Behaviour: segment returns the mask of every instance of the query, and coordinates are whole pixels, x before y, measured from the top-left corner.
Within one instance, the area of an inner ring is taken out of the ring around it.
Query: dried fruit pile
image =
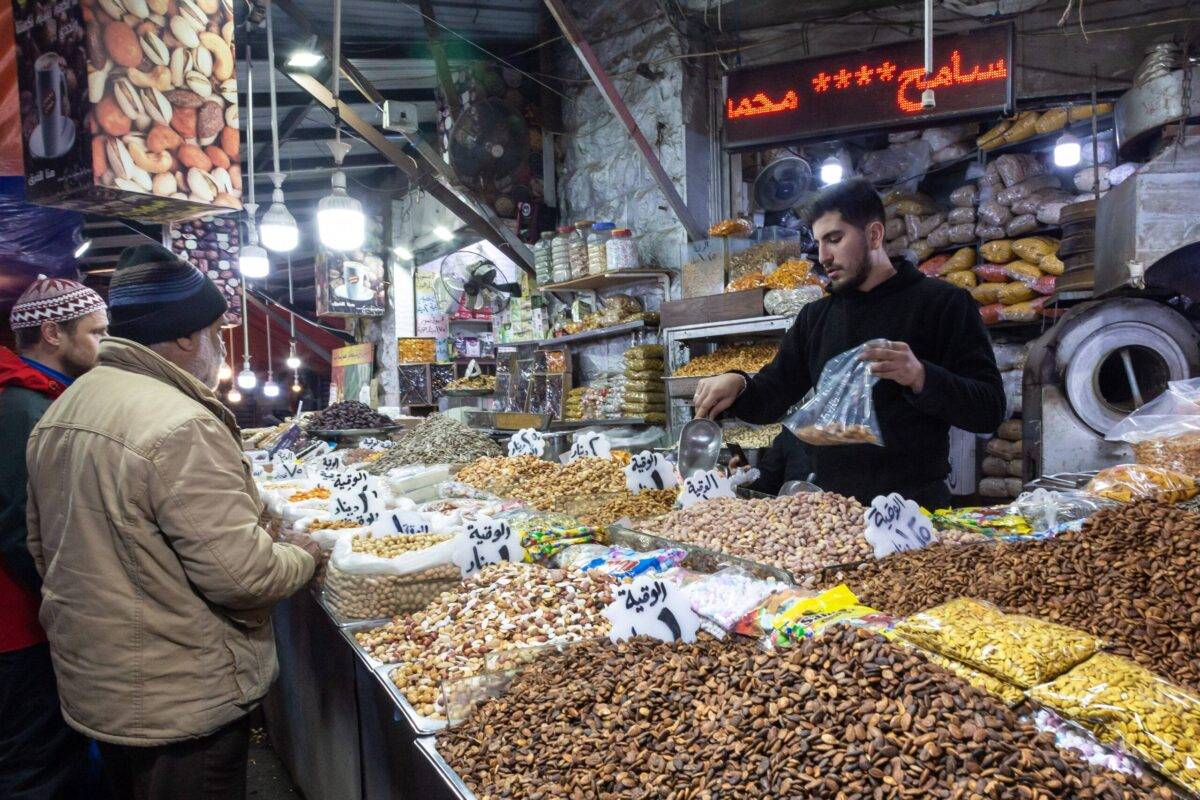
[[[486,702],[469,720],[439,737],[439,751],[481,800],[508,798],[722,798],[824,798],[848,800],[888,797],[955,798],[1169,798],[1171,793],[1146,781],[1100,770],[1059,754],[1051,735],[1038,732],[997,699],[966,684],[914,652],[859,631],[839,629],[780,653],[763,653],[748,643],[701,642],[673,647],[642,639],[616,646],[590,642],[540,659],[516,677],[504,697]]]
[[[961,596],[991,601],[1007,612],[1025,614],[1082,629],[1108,641],[1112,650],[1169,679],[1200,690],[1200,533],[1200,514],[1151,501],[1097,512],[1081,531],[1064,533],[1051,540],[934,548],[895,555],[866,565],[844,577],[864,604],[898,615],[908,615]]]

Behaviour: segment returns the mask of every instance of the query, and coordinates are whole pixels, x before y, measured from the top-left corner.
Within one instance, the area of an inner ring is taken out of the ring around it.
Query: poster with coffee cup
[[[323,251],[317,258],[315,273],[316,279],[316,305],[318,316],[383,316],[386,304],[386,287],[384,263],[377,255],[371,253],[342,255]]]
[[[239,162],[238,95],[234,53],[234,18],[232,0],[13,0],[13,10],[17,49],[27,198],[34,203],[156,222],[172,222],[241,208],[242,184]]]

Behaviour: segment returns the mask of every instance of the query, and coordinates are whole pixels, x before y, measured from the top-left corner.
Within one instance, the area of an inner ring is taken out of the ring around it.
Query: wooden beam
[[[451,120],[456,120],[461,110],[461,103],[454,83],[445,49],[441,40],[434,10],[431,0],[418,0],[430,49],[432,53],[439,84],[449,109]]]

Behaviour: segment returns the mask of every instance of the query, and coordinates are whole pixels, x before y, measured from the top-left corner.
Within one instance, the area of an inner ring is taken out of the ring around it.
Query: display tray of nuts
[[[712,573],[729,566],[739,566],[757,578],[777,580],[784,583],[794,583],[794,577],[785,569],[702,547],[698,545],[640,531],[619,524],[608,526],[606,533],[607,543],[624,546],[642,552],[671,548],[682,549],[689,554],[681,565],[696,572]]]
[[[414,736],[419,737],[429,736],[445,729],[447,725],[447,719],[440,717],[426,716],[420,713],[407,698],[392,673],[403,670],[403,667],[393,664],[384,664],[376,668],[375,673],[384,689],[389,695],[408,724]]]

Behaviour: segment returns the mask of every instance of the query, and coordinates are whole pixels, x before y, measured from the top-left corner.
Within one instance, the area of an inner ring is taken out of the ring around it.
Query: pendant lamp
[[[263,245],[272,251],[286,253],[296,248],[299,240],[299,231],[295,219],[285,205],[282,185],[286,176],[280,171],[274,44],[272,17],[274,12],[269,2],[266,11],[266,19],[269,73],[269,88],[271,108],[271,126],[274,172],[269,174],[274,186],[271,205],[267,209],[262,219],[260,232]]]
[[[267,357],[268,359],[267,374],[267,378],[262,388],[263,395],[268,398],[274,398],[279,396],[280,392],[280,388],[273,378],[273,364],[271,344],[271,323],[269,310],[264,304],[264,312],[266,328]]]
[[[253,108],[253,90],[251,52],[247,45],[247,106],[248,114],[247,135],[247,159],[249,194],[249,201],[243,205],[247,213],[247,243],[242,246],[239,261],[239,270],[244,278],[262,279],[268,276],[270,269],[269,257],[265,249],[259,245],[255,219],[258,206],[255,200],[254,165]]]
[[[335,100],[335,139],[328,145],[337,168],[331,177],[332,193],[319,201],[317,215],[319,237],[323,245],[329,249],[340,251],[351,251],[361,248],[365,238],[365,220],[360,202],[346,193],[346,176],[340,167],[351,146],[340,139],[340,112],[336,102],[340,95],[341,0],[334,0],[332,96]]]

